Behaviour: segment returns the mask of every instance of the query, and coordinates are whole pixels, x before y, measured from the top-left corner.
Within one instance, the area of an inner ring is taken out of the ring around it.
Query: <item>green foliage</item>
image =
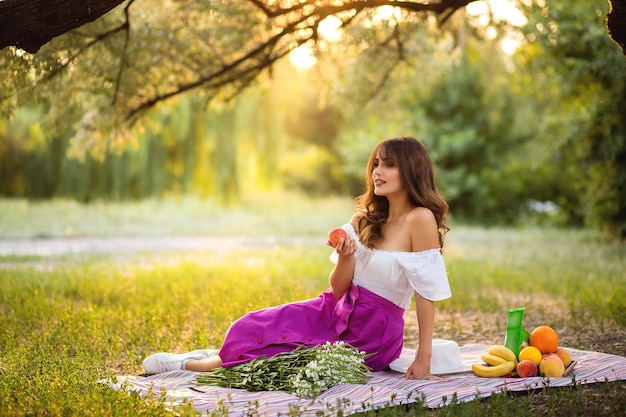
[[[626,235],[626,91],[626,63],[618,46],[611,41],[606,32],[605,18],[609,5],[590,1],[575,2],[558,1],[545,3],[519,3],[529,20],[523,31],[530,45],[520,53],[526,60],[529,73],[541,70],[552,76],[538,79],[538,88],[554,91],[556,95],[545,103],[543,122],[537,138],[543,143],[553,142],[552,151],[545,160],[545,164],[554,164],[563,168],[553,174],[563,178],[560,185],[563,190],[557,201],[572,220],[577,220],[589,226],[601,228],[622,238]]]
[[[342,174],[340,162],[336,155],[326,149],[310,145],[297,148],[299,151],[294,151],[284,157],[280,164],[280,170],[283,175],[286,188],[292,190],[300,190],[304,191],[309,195],[328,195],[336,192],[342,188]]]
[[[39,50],[36,55],[26,54],[14,48],[6,48],[0,52],[2,75],[3,98],[12,97],[3,103],[9,116],[19,106],[30,103],[48,103],[50,107],[43,121],[54,136],[71,137],[73,145],[80,149],[91,148],[95,145],[106,148],[107,143],[128,139],[132,132],[128,130],[131,109],[137,109],[156,95],[167,95],[183,86],[191,84],[204,77],[214,96],[222,94],[226,97],[242,86],[248,85],[259,72],[249,68],[235,68],[240,75],[230,88],[220,88],[225,82],[224,77],[219,75],[226,62],[232,62],[241,57],[241,52],[253,49],[270,30],[259,17],[263,16],[257,8],[245,3],[219,2],[203,0],[191,4],[187,1],[172,1],[161,7],[152,7],[145,1],[129,2],[128,8],[118,7],[95,21],[54,39]]]
[[[287,130],[293,138],[300,139],[305,142],[330,149],[335,141],[341,126],[342,118],[340,111],[333,107],[319,108],[318,103],[319,97],[311,97],[308,101],[303,103],[302,107],[299,112],[286,122],[287,126]]]
[[[276,163],[281,135],[273,126],[278,122],[272,114],[261,114],[259,108],[273,105],[271,96],[258,93],[240,97],[236,106],[225,106],[220,109],[205,109],[203,97],[184,97],[173,106],[161,108],[136,128],[136,138],[128,142],[106,144],[105,149],[76,153],[69,137],[54,137],[40,132],[38,119],[44,113],[38,108],[22,107],[8,127],[10,134],[4,137],[5,146],[0,147],[0,170],[3,179],[0,183],[0,195],[11,197],[26,197],[36,199],[56,197],[66,197],[86,202],[101,199],[136,199],[193,193],[202,196],[218,196],[229,202],[240,198],[241,194],[261,185],[264,189],[274,186],[278,178],[271,175]],[[258,179],[259,171],[265,173],[263,182]]]
[[[528,219],[528,200],[538,199],[537,190],[553,186],[545,183],[545,176],[537,177],[537,170],[529,171],[523,155],[533,150],[530,143],[535,131],[533,124],[532,101],[512,89],[513,78],[504,59],[499,55],[494,42],[468,41],[464,51],[450,51],[446,41],[438,44],[438,54],[411,60],[394,74],[381,97],[373,102],[344,129],[338,148],[350,179],[349,188],[355,194],[360,191],[363,165],[375,143],[394,134],[416,136],[427,146],[434,162],[440,188],[449,202],[452,216],[467,221],[514,224]],[[440,59],[439,54],[452,54],[453,58]],[[425,82],[417,82],[424,74],[430,74]]]
[[[529,23],[520,28],[493,21],[486,28],[458,13],[441,29],[425,15],[396,10],[392,16],[368,8],[352,16],[342,30],[339,41],[330,41],[321,34],[315,46],[318,65],[309,71],[296,71],[286,62],[275,63],[267,75],[243,71],[236,84],[224,89],[222,74],[213,78],[206,92],[182,96],[159,105],[129,128],[118,129],[126,111],[156,94],[165,94],[201,75],[220,74],[226,62],[234,62],[256,42],[276,29],[268,26],[257,7],[233,2],[171,2],[162,8],[139,7],[136,1],[130,7],[132,34],[127,44],[122,30],[109,32],[124,20],[120,9],[83,28],[54,40],[34,57],[9,48],[0,52],[2,100],[0,106],[0,196],[35,198],[68,197],[83,201],[106,199],[136,199],[193,194],[212,197],[230,205],[256,189],[290,188],[314,195],[329,193],[359,194],[362,190],[363,167],[372,146],[385,137],[410,134],[424,141],[433,154],[441,189],[451,205],[451,217],[486,224],[544,224],[598,228],[623,238],[626,228],[626,84],[623,55],[607,36],[604,19],[608,7],[588,0],[574,4],[560,0],[555,2],[517,2]],[[497,43],[506,33],[524,34],[524,41],[513,56],[503,54]],[[94,33],[108,33],[103,42],[88,48],[86,43]],[[289,46],[278,41],[280,51]],[[80,49],[84,55],[71,60]],[[260,50],[253,61],[264,57]]]
[[[54,132],[41,133],[39,122],[45,112],[40,108],[22,107],[13,121],[7,119],[9,135],[4,136],[0,130],[0,156],[0,171],[3,175],[0,184],[0,196],[37,199],[56,197],[72,198],[84,202],[105,199],[121,200],[184,195],[208,196],[231,204],[257,189],[265,190],[282,186],[314,195],[342,192],[343,188],[340,163],[328,148],[332,145],[341,122],[339,112],[334,108],[318,109],[316,103],[322,99],[298,75],[290,74],[288,67],[277,67],[276,72],[282,76],[280,81],[267,80],[267,85],[241,94],[231,102],[214,102],[208,105],[204,96],[185,96],[160,107],[135,126],[132,137],[118,142],[94,141],[91,149],[78,147],[74,138],[54,136]],[[280,93],[283,88],[303,94],[291,97]]]
[[[515,129],[519,124],[512,109],[525,105],[510,94],[503,63],[493,58],[487,45],[477,46],[478,50],[469,50],[463,53],[458,62],[446,67],[430,87],[415,94],[416,100],[405,100],[404,105],[410,109],[416,109],[416,128],[429,149],[437,170],[440,186],[449,201],[451,213],[460,218],[513,223],[524,210],[529,191],[525,184],[525,178],[514,165],[527,136],[527,131]]]

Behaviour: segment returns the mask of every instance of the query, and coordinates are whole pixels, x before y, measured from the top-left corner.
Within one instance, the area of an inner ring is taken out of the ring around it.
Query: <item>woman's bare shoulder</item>
[[[430,209],[423,207],[415,207],[407,216],[407,224],[410,231],[412,251],[421,251],[430,249],[439,248],[439,237],[437,223],[436,219],[433,213]]]
[[[410,226],[424,226],[433,225],[436,227],[437,223],[433,212],[429,209],[425,207],[414,207],[407,215],[407,221]]]

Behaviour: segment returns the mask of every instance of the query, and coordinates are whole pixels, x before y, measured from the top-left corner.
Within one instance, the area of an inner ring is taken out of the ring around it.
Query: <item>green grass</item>
[[[74,235],[112,236],[117,235],[149,236],[182,234],[224,236],[228,235],[277,236],[277,243],[268,247],[236,248],[227,253],[209,251],[115,254],[90,254],[49,257],[14,255],[0,256],[0,409],[3,416],[28,416],[32,415],[145,416],[173,415],[155,398],[148,401],[103,387],[96,381],[117,374],[141,374],[141,359],[158,350],[182,351],[202,346],[219,346],[228,325],[246,311],[316,296],[327,287],[329,249],[325,245],[325,231],[349,218],[352,208],[350,199],[309,200],[296,196],[285,195],[229,209],[196,200],[84,206],[65,201],[33,204],[22,201],[0,201],[0,219],[0,235],[13,238],[39,235],[64,235],[70,226]],[[626,245],[604,241],[597,234],[585,231],[526,229],[485,229],[454,226],[448,238],[445,254],[454,297],[438,304],[440,312],[462,314],[478,311],[504,315],[509,308],[525,305],[529,324],[552,316],[551,303],[544,307],[543,300],[552,300],[560,307],[561,329],[578,332],[585,325],[595,323],[623,331],[626,324]],[[626,393],[624,383],[610,383],[591,390],[585,388],[551,389],[525,395],[500,394],[484,400],[458,404],[452,398],[449,406],[429,411],[417,404],[407,408],[395,407],[366,415],[502,415],[580,415],[579,410],[598,415],[623,415]],[[194,415],[191,406],[178,409],[178,415]],[[584,349],[591,346],[585,340],[570,339]],[[293,242],[290,238],[309,235],[312,239]],[[592,339],[601,327],[587,328]],[[590,409],[599,395],[605,402]]]
[[[614,242],[603,242],[597,233],[586,231],[546,229],[485,229],[458,227],[451,234],[446,251],[446,259],[455,296],[445,304],[454,309],[464,310],[473,309],[500,311],[508,306],[493,297],[494,293],[515,293],[532,308],[536,300],[545,298],[562,300],[573,314],[582,315],[590,314],[599,319],[613,319],[626,326],[626,317],[623,310],[626,293],[626,244]],[[464,291],[468,284],[480,291]],[[607,303],[614,306],[607,309]]]
[[[478,399],[472,402],[459,402],[454,398],[450,398],[446,406],[432,410],[417,406],[395,407],[381,410],[376,413],[370,412],[358,414],[363,416],[391,417],[401,415],[405,417],[419,416],[438,417],[456,417],[460,416],[469,417],[498,416],[533,417],[538,415],[578,417],[611,417],[622,415],[626,412],[626,388],[622,382],[610,382],[595,385],[589,390],[589,386],[577,385],[569,387],[543,389],[525,393],[502,392],[483,399]]]

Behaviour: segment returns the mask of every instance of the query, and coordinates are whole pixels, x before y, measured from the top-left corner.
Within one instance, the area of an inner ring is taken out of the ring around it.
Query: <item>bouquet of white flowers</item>
[[[236,388],[243,388],[250,391],[269,391],[282,390],[301,397],[313,398],[323,391],[335,385],[344,383],[363,384],[368,380],[367,372],[371,369],[364,364],[366,354],[343,342],[328,343],[311,347],[299,347],[290,352],[279,354],[270,358],[259,357],[249,362],[226,368],[219,368],[209,372],[199,374],[196,378],[197,383],[201,385],[212,385]]]

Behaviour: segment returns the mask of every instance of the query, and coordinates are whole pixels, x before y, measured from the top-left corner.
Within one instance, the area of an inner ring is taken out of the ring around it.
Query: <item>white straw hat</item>
[[[455,373],[471,371],[471,364],[480,360],[468,361],[461,360],[459,346],[455,341],[442,339],[433,339],[432,344],[431,369],[431,374],[438,375]],[[405,350],[400,357],[390,363],[390,368],[396,372],[406,373],[409,367],[414,360],[419,349],[414,351],[410,350]]]

